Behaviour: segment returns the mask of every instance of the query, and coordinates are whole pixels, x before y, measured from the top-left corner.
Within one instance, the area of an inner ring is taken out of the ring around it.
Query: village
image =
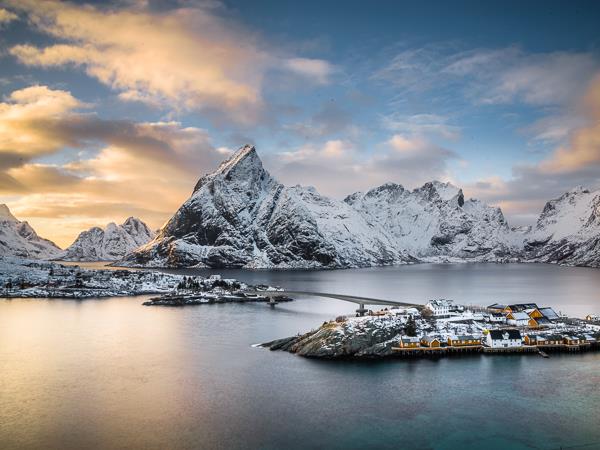
[[[393,315],[405,322],[404,334],[392,348],[393,352],[402,355],[453,352],[517,353],[536,352],[544,356],[553,351],[580,351],[600,348],[600,317],[590,314],[584,319],[569,318],[556,312],[550,307],[541,307],[535,303],[503,304],[496,303],[485,307],[467,307],[456,304],[451,300],[440,299],[429,301],[423,309],[411,308],[401,308],[372,312],[374,316]]]

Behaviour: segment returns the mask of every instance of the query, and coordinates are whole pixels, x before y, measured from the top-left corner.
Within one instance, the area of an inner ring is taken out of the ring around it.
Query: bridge
[[[276,297],[281,296],[304,296],[317,297],[340,300],[358,304],[360,308],[355,311],[361,316],[362,316],[368,311],[364,305],[395,306],[407,308],[408,307],[423,308],[424,304],[405,302],[393,301],[389,300],[341,294],[303,291],[284,290],[282,291],[244,291],[245,294],[263,296],[269,298],[269,304],[273,306],[277,304]]]

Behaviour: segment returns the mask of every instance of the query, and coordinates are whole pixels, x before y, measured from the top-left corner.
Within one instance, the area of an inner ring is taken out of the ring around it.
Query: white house
[[[420,315],[419,311],[415,308],[414,307],[404,308],[399,308],[395,307],[390,310],[394,315],[399,316],[416,317]]]
[[[509,325],[518,326],[526,326],[528,325],[531,318],[530,317],[526,312],[512,312],[514,313],[509,313],[507,316],[507,321]]]
[[[519,330],[511,329],[506,330],[489,330],[485,342],[488,347],[495,348],[507,348],[522,347],[522,338]]]
[[[489,314],[488,318],[489,322],[494,323],[506,323],[506,317],[504,314],[500,313],[493,312]]]
[[[425,306],[432,311],[434,317],[445,317],[449,316],[451,311],[454,307],[452,300],[440,299],[436,300],[430,300]]]

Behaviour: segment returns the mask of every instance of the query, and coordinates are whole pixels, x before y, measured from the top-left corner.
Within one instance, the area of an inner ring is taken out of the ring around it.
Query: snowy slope
[[[507,257],[511,251],[511,240],[510,230],[500,209],[491,207],[473,199],[465,201],[462,190],[450,184],[432,181],[410,192],[398,184],[388,183],[365,193],[354,193],[344,201],[360,212],[364,219],[381,233],[388,235],[395,248],[402,249],[417,259],[435,259],[453,258],[487,260],[495,260]]]
[[[153,241],[127,256],[122,263],[126,265],[165,266],[180,266],[205,265],[213,267],[251,267],[256,268],[279,267],[283,268],[334,267],[385,264],[404,261],[402,253],[392,249],[389,240],[371,232],[370,226],[349,205],[321,196],[312,188],[286,187],[276,181],[263,167],[254,147],[244,146],[213,173],[202,177],[197,184],[192,195],[165,226]]]
[[[0,256],[5,257],[15,256],[17,257],[37,259],[50,259],[56,257],[61,253],[61,249],[52,242],[46,239],[39,237],[33,228],[25,221],[22,222],[13,216],[6,204],[0,204]]]
[[[98,227],[94,227],[80,233],[72,245],[68,247],[60,257],[61,260],[70,261],[112,261],[120,259],[128,253],[151,240],[155,234],[149,229],[145,223],[135,217],[130,217],[121,225],[110,223],[103,229]]]
[[[591,191],[578,187],[551,201],[546,204],[535,226],[526,238],[524,259],[532,261],[558,263],[569,265],[578,265],[600,267],[600,191]]]
[[[494,260],[507,257],[509,230],[501,211],[472,200],[465,202],[461,191],[453,185],[433,182],[411,192],[398,185],[387,184],[363,194],[353,194],[343,202],[320,195],[313,187],[286,187],[276,181],[263,167],[254,147],[244,146],[214,172],[201,178],[190,197],[151,242],[128,255],[120,264],[134,266],[192,266],[269,268],[354,267],[416,262],[424,258]]]

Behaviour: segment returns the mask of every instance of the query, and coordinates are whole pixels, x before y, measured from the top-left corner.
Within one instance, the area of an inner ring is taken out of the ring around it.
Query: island
[[[172,306],[181,306],[189,304],[264,301],[268,302],[269,298],[258,295],[249,296],[243,292],[250,290],[256,292],[281,290],[280,288],[264,285],[253,286],[233,279],[225,279],[218,275],[208,277],[190,276],[146,270],[85,269],[77,265],[65,265],[53,262],[10,257],[1,257],[0,262],[0,298],[63,298],[78,299],[131,296],[154,294],[161,294],[156,298],[152,298],[143,305]],[[277,301],[287,301],[292,300],[282,294]]]
[[[357,359],[435,357],[471,353],[501,354],[512,353],[532,353],[547,357],[550,352],[575,352],[600,349],[600,318],[590,314],[584,319],[571,318],[557,314],[551,307],[541,307],[534,303],[524,303],[507,305],[495,304],[484,307],[475,307],[456,304],[452,300],[440,299],[431,301],[421,308],[392,307],[377,311],[370,311],[364,317],[340,316],[306,333],[260,344],[265,348],[289,352],[305,357],[327,359]]]

